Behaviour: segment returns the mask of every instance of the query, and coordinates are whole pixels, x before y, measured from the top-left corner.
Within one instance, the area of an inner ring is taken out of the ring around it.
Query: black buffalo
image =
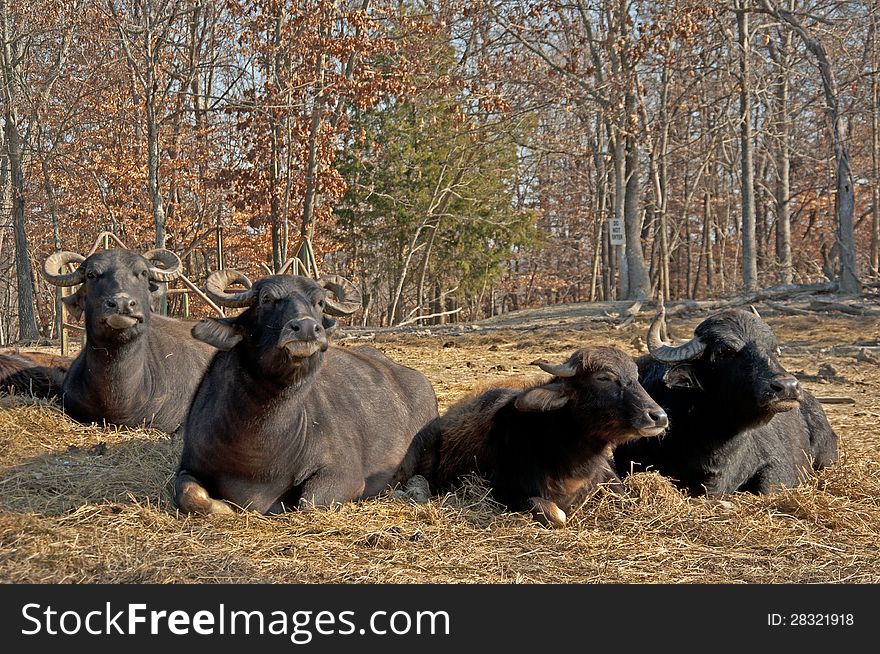
[[[837,458],[837,439],[818,401],[781,366],[776,338],[767,324],[754,311],[727,310],[705,319],[696,329],[691,341],[675,347],[662,342],[659,333],[664,311],[655,318],[648,335],[649,354],[638,359],[640,382],[669,415],[670,427],[664,439],[629,444],[615,450],[615,462],[620,474],[651,468],[674,479],[692,494],[718,494],[736,491],[762,493],[799,484],[811,470],[831,465]]]
[[[39,352],[7,351],[0,353],[0,392],[7,392],[30,395],[43,398],[56,398],[60,396],[64,378],[71,362],[71,358]]]
[[[216,513],[232,511],[229,504],[263,513],[326,505],[372,496],[386,488],[401,461],[414,434],[438,413],[433,387],[421,373],[394,363],[371,347],[343,348],[328,345],[337,323],[333,316],[351,314],[360,307],[359,293],[351,283],[335,275],[317,281],[301,276],[268,276],[252,285],[237,271],[218,271],[209,278],[207,292],[221,305],[247,308],[237,317],[204,320],[193,327],[193,335],[218,349],[192,401],[184,432],[184,447],[175,485],[175,501],[183,512]],[[238,280],[249,289],[232,295],[225,290]]]
[[[463,474],[477,473],[487,478],[495,498],[513,510],[528,510],[544,525],[563,526],[569,509],[600,483],[619,481],[610,464],[611,451],[620,443],[662,433],[668,422],[666,414],[638,383],[636,365],[624,352],[612,347],[587,347],[574,352],[564,363],[555,365],[540,361],[534,363],[555,377],[550,381],[521,388],[494,388],[457,402],[442,416],[432,421],[416,436],[396,479],[400,481],[419,473],[440,489],[451,487]]]
[[[63,382],[62,401],[66,413],[81,422],[103,422],[132,426],[148,426],[171,433],[182,425],[195,388],[214,351],[210,346],[193,338],[190,333],[192,324],[154,314],[150,309],[151,294],[158,289],[158,284],[174,280],[181,272],[181,262],[173,252],[165,249],[152,250],[143,255],[124,249],[102,250],[86,258],[71,252],[56,252],[44,264],[44,275],[51,283],[61,286],[81,285],[77,291],[63,300],[74,319],[85,313],[86,344],[71,365]],[[66,273],[63,269],[70,263],[80,264],[74,272]]]

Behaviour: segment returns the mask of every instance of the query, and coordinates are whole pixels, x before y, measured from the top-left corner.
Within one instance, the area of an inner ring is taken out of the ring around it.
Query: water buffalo
[[[670,417],[670,428],[664,439],[627,444],[615,451],[615,462],[620,474],[652,468],[674,479],[690,493],[715,495],[735,491],[766,493],[779,488],[795,486],[813,468],[818,469],[833,463],[837,457],[837,439],[818,401],[780,365],[777,341],[769,326],[756,313],[737,309],[724,311],[705,319],[695,330],[692,340],[676,347],[661,342],[660,326],[666,312],[661,311],[652,323],[647,339],[650,354],[637,359],[641,383]]]
[[[231,512],[230,504],[263,513],[326,505],[372,496],[386,488],[401,461],[414,434],[438,413],[433,387],[421,373],[394,363],[371,347],[343,348],[329,346],[338,316],[354,313],[360,306],[360,296],[354,285],[338,276],[323,277],[318,282],[302,276],[267,276],[252,285],[242,274],[231,270],[212,273],[206,291],[220,305],[246,308],[236,317],[203,320],[193,328],[193,335],[218,349],[192,401],[184,432],[184,447],[174,489],[176,503],[182,511],[205,514]],[[237,281],[248,287],[244,292],[230,293],[226,290]]]
[[[39,352],[30,352],[8,351],[0,354],[0,392],[22,393],[44,398],[59,398],[65,374],[71,363],[71,358]]]
[[[553,365],[541,360],[533,363],[554,376],[551,381],[522,388],[494,388],[462,400],[418,432],[396,478],[401,481],[417,473],[439,488],[450,488],[461,475],[474,472],[486,476],[495,498],[513,510],[529,510],[537,520],[548,526],[564,526],[567,511],[600,483],[618,481],[609,461],[612,450],[620,443],[662,433],[668,422],[666,414],[638,383],[636,364],[625,353],[613,347],[588,347],[575,351],[563,364]]]
[[[181,274],[181,262],[173,252],[165,249],[152,250],[142,255],[124,248],[96,252],[87,258],[72,252],[55,252],[45,261],[43,273],[50,283],[61,286],[81,285],[77,291],[63,300],[74,319],[85,313],[86,344],[71,365],[63,383],[62,400],[65,411],[75,419],[84,422],[102,422],[132,426],[146,425],[170,433],[180,428],[197,384],[213,353],[213,348],[190,335],[192,324],[154,314],[150,309],[151,293],[158,289],[158,283],[171,281]],[[75,272],[62,272],[69,263],[80,263]]]

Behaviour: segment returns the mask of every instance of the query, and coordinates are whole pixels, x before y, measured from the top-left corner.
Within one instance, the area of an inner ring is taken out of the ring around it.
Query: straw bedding
[[[455,492],[419,505],[392,495],[322,510],[267,518],[249,513],[213,518],[178,516],[171,501],[170,484],[182,442],[155,431],[81,425],[67,418],[51,403],[22,397],[0,398],[0,580],[8,582],[203,582],[566,583],[603,582],[642,583],[740,582],[749,583],[880,582],[880,364],[814,354],[782,358],[788,370],[813,374],[823,362],[837,369],[836,382],[805,384],[819,395],[851,395],[857,404],[825,406],[831,422],[841,438],[841,461],[799,488],[764,497],[736,493],[722,498],[687,498],[657,474],[640,474],[628,479],[625,497],[602,491],[577,510],[565,530],[546,530],[526,516],[504,512],[477,478],[467,480]],[[647,324],[640,320],[623,330],[587,324],[564,331],[511,330],[449,334],[379,334],[371,342],[396,360],[422,370],[435,386],[442,410],[474,387],[535,374],[528,363],[538,357],[561,361],[576,348],[588,344],[613,344],[637,355]],[[815,318],[809,316],[768,319],[782,341],[850,344],[859,338],[876,338],[880,322],[856,318]],[[676,336],[686,337],[699,317],[673,324]]]

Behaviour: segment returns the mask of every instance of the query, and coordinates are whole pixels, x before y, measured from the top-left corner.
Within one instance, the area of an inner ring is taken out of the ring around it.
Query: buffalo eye
[[[617,382],[617,377],[610,373],[601,373],[595,376],[595,380],[602,382]]]
[[[87,279],[93,280],[97,278],[97,274],[93,271],[92,270],[88,271],[86,275]]]
[[[274,298],[270,295],[266,293],[261,296],[260,300],[261,304],[270,304],[274,302]]]
[[[323,309],[323,308],[325,305],[325,303],[323,299],[319,300],[318,299],[317,306],[319,307]]]

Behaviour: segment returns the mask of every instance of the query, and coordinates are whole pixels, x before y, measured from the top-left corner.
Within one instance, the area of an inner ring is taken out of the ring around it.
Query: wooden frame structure
[[[262,267],[266,270],[268,274],[283,274],[300,275],[310,277],[317,279],[318,275],[318,266],[310,240],[305,238],[300,240],[296,248],[296,255],[288,259],[281,267],[277,273],[275,273],[266,265],[261,263]],[[289,272],[292,267],[292,272]]]

